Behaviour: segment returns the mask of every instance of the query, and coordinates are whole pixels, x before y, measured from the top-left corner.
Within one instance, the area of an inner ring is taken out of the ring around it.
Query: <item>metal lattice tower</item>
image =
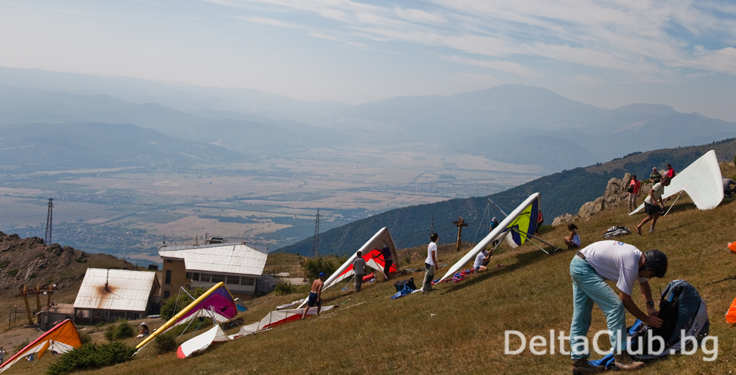
[[[49,198],[48,207],[48,212],[47,216],[46,229],[45,233],[44,242],[46,246],[50,246],[52,242],[52,214],[53,202],[53,198]]]
[[[319,255],[318,251],[319,245],[319,222],[320,218],[319,209],[318,210],[315,221],[315,230],[313,240],[312,249],[312,253],[313,257],[317,257]]]
[[[433,214],[430,223],[430,236],[435,233],[435,226],[434,217]]]

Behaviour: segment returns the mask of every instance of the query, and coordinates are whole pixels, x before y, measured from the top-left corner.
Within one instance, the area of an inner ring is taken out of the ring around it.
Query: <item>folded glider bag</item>
[[[371,273],[363,277],[362,280],[364,282],[368,282],[375,277],[375,273]]]
[[[536,226],[536,220],[539,207],[540,193],[534,193],[516,208],[494,229],[472,249],[449,269],[445,275],[439,280],[441,281],[453,276],[457,272],[466,264],[472,262],[479,253],[495,240],[506,234],[509,228],[513,229],[507,238],[513,238],[509,241],[517,246],[522,244],[526,241],[527,237],[532,235]]]
[[[715,151],[711,150],[696,160],[672,179],[669,186],[664,187],[664,191],[661,197],[664,199],[677,194],[681,191],[686,192],[690,197],[695,205],[701,210],[707,210],[715,208],[720,204],[724,197],[722,177]],[[640,211],[645,207],[643,203],[628,215],[632,215]]]
[[[178,325],[186,323],[196,318],[203,317],[211,318],[217,323],[223,323],[231,320],[238,312],[235,300],[223,282],[219,282],[183,309],[158,329],[136,346],[139,351],[157,336]]]
[[[726,321],[731,324],[736,324],[736,300],[735,298],[726,314]]]
[[[732,251],[732,252],[736,252],[736,242],[732,243],[729,243],[728,245],[728,249]]]
[[[40,359],[48,350],[59,354],[63,354],[78,348],[82,345],[77,329],[71,320],[67,319],[55,326],[18,352],[5,362],[0,365],[0,373],[6,370],[16,362],[32,354],[36,354],[36,358]]]

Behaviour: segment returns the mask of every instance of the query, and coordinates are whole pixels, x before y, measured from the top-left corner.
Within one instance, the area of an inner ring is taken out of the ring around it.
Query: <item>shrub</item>
[[[158,335],[154,340],[153,345],[156,350],[158,354],[162,354],[177,350],[178,345],[176,339],[175,332],[168,332],[163,334]]]
[[[10,263],[10,261],[6,260],[1,262],[0,263],[0,269],[3,269],[7,267]]]
[[[15,269],[8,271],[8,275],[12,277],[14,277],[18,274],[19,270],[18,269]]]
[[[315,258],[307,259],[304,266],[306,275],[309,279],[314,279],[318,278],[319,273],[323,272],[327,275],[331,275],[338,267],[339,265],[331,259],[327,257],[319,256]]]
[[[91,337],[89,333],[85,331],[83,331],[79,333],[80,339],[80,341],[83,345],[91,342],[92,341]]]
[[[105,331],[104,335],[107,340],[111,342],[117,340],[128,338],[134,336],[134,331],[132,326],[125,320],[121,319],[115,324],[108,325]]]
[[[294,293],[296,290],[295,286],[292,285],[288,283],[281,282],[281,283],[276,284],[274,288],[274,291],[276,295],[285,295]]]
[[[89,343],[62,356],[48,368],[46,375],[62,375],[81,370],[99,368],[125,362],[133,359],[132,355],[135,351],[135,349],[119,342],[100,345]]]
[[[192,302],[191,298],[184,293],[180,293],[175,297],[171,297],[165,300],[161,309],[160,316],[165,320],[169,320],[175,315]],[[200,296],[206,291],[201,288],[197,288],[194,290],[188,292],[195,298]]]

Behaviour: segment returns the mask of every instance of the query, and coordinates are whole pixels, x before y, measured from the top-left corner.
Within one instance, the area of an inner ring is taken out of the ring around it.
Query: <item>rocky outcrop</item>
[[[591,202],[584,203],[576,215],[567,214],[557,217],[553,221],[552,226],[566,225],[577,220],[587,220],[592,216],[606,209],[613,209],[622,206],[628,206],[628,194],[627,190],[632,176],[627,172],[622,179],[614,178],[610,179],[605,190],[604,195]],[[650,189],[650,185],[643,185],[640,191],[640,197],[646,195]],[[639,198],[638,203],[642,202]]]

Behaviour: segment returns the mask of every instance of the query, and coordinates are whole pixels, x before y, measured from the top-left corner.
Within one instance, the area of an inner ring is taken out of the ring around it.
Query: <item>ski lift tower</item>
[[[52,242],[52,214],[53,202],[53,198],[49,198],[48,207],[47,219],[45,235],[44,240],[44,242],[46,246],[50,246]]]

